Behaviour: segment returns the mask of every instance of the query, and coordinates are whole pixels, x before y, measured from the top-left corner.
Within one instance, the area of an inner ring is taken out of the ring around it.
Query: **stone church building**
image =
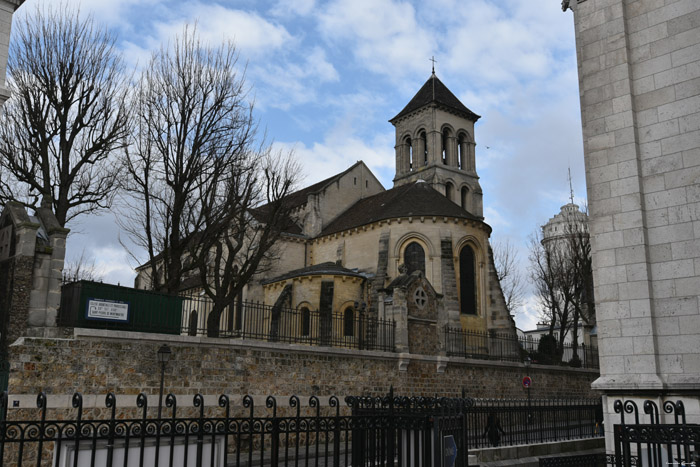
[[[318,310],[351,315],[360,307],[371,317],[400,320],[408,314],[408,326],[451,327],[479,331],[496,330],[515,334],[514,322],[507,309],[496,275],[489,243],[491,228],[483,220],[482,192],[476,171],[474,125],[480,117],[463,105],[433,73],[411,101],[390,121],[396,129],[396,171],[393,188],[386,190],[361,160],[341,173],[291,194],[296,222],[280,242],[281,257],[275,268],[246,287],[243,298],[291,307],[298,311]],[[401,347],[401,336],[397,336],[397,344]]]
[[[359,161],[344,171],[289,195],[288,200],[293,207],[290,226],[278,242],[279,259],[263,274],[258,274],[244,289],[236,306],[227,311],[224,320],[239,323],[245,322],[243,300],[297,311],[310,330],[312,314],[344,316],[345,322],[352,323],[360,312],[366,317],[397,321],[397,350],[435,354],[440,347],[439,337],[445,327],[482,332],[494,330],[515,336],[514,321],[507,309],[497,277],[489,244],[491,229],[483,220],[482,192],[476,171],[474,125],[480,117],[463,105],[433,73],[411,101],[390,121],[396,129],[396,171],[393,188],[386,190],[363,161]],[[430,336],[420,349],[409,349],[408,333],[418,329],[421,335]],[[137,268],[136,289],[148,286],[148,266]]]

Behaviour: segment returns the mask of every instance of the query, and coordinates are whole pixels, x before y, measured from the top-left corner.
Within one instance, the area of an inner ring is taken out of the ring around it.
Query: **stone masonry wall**
[[[601,379],[594,384],[601,390],[685,391],[697,394],[700,386],[700,173],[700,3],[696,0],[581,0],[568,2],[574,11],[590,223],[601,370]]]
[[[384,394],[393,386],[397,394],[455,396],[464,388],[470,397],[521,398],[527,396],[520,382],[526,371],[521,364],[402,354],[321,348],[250,341],[110,332],[97,330],[76,329],[70,338],[22,338],[10,347],[12,364],[9,391],[12,397],[35,397],[40,390],[52,395],[68,395],[75,391],[99,395],[112,391],[118,394],[158,393],[160,369],[156,360],[156,350],[166,341],[174,352],[165,372],[165,391],[180,395],[200,393],[207,394],[305,396]],[[551,398],[596,397],[589,385],[599,374],[591,370],[535,366],[529,370],[533,381],[532,396]],[[409,360],[405,371],[399,371],[399,365]]]
[[[25,333],[27,326],[27,318],[29,306],[29,298],[31,289],[33,260],[29,257],[20,256],[7,259],[0,263],[2,270],[0,274],[0,293],[2,297],[0,301],[0,312],[2,316],[3,332],[7,329],[7,334],[2,340],[3,344],[8,345]],[[7,349],[1,348],[0,353]]]

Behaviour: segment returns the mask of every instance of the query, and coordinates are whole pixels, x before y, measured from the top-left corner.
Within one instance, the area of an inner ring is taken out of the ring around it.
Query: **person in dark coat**
[[[505,434],[500,424],[500,421],[494,412],[492,412],[488,415],[486,427],[483,435],[484,437],[488,436],[489,444],[494,447],[497,447],[500,443],[501,435]]]

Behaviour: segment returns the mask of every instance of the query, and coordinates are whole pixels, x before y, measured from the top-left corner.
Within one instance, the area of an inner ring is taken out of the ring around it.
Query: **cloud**
[[[536,329],[536,325],[540,320],[540,314],[541,306],[534,295],[530,295],[525,298],[523,307],[520,312],[516,314],[515,319],[517,327],[523,330],[529,330]]]
[[[434,52],[435,42],[432,36],[417,21],[414,7],[410,3],[387,0],[337,0],[327,3],[318,17],[320,32],[328,42],[341,43],[350,50],[356,61],[369,70],[399,79],[406,73],[417,70],[426,69],[427,60]],[[415,58],[424,56],[425,64]]]
[[[274,144],[279,148],[287,150],[293,149],[297,159],[302,165],[307,176],[303,181],[301,186],[307,186],[345,170],[361,159],[366,164],[387,188],[387,174],[394,171],[393,163],[394,157],[392,144],[386,144],[393,139],[393,135],[379,134],[369,143],[338,127],[333,131],[327,134],[323,141],[314,143],[308,146],[301,142],[279,142]]]
[[[270,14],[279,17],[287,17],[291,15],[305,16],[310,14],[316,6],[315,0],[279,0],[274,7],[270,10]]]
[[[289,110],[291,106],[309,102],[315,102],[319,84],[338,81],[339,75],[333,64],[327,60],[325,51],[319,47],[315,47],[307,55],[303,63],[255,62],[250,69],[251,81],[257,84],[256,89],[265,89],[265,92],[256,93],[256,101],[262,108],[271,107]]]
[[[233,40],[241,53],[247,56],[265,54],[282,47],[292,41],[292,37],[284,26],[269,21],[256,12],[242,10],[230,9],[217,4],[206,4],[199,2],[187,3],[187,7],[182,9],[177,16],[169,21],[156,23],[154,27],[154,37],[161,43],[167,42],[177,35],[181,35],[185,24],[193,24],[196,20],[198,33],[203,41],[215,45],[227,40]]]

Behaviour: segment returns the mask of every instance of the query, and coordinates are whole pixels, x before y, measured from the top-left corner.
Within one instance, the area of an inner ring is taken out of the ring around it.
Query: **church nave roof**
[[[454,217],[481,221],[481,219],[463,209],[435,190],[426,182],[420,180],[415,182],[399,186],[367,198],[361,199],[324,228],[320,236],[323,236],[369,224],[378,221],[393,218],[416,217]]]

